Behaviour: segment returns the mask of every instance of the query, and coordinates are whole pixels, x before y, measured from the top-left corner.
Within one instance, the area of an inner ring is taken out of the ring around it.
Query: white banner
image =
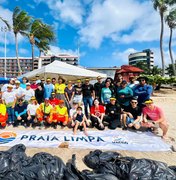
[[[88,131],[88,136],[86,136],[81,132],[74,136],[72,131],[61,131],[35,130],[27,131],[29,130],[21,131],[17,131],[2,131],[0,134],[0,146],[13,146],[21,143],[28,147],[35,147],[39,148],[46,147],[51,147],[56,148],[62,143],[66,141],[70,148],[93,149],[115,150],[148,151],[166,151],[170,150],[170,145],[166,144],[161,138],[156,136],[151,133],[147,132],[143,133],[138,133],[126,131],[117,131],[113,130],[101,131]]]

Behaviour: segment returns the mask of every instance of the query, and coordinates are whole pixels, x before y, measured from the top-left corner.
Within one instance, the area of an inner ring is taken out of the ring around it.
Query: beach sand
[[[168,89],[167,90],[165,89],[166,90],[162,90],[159,92],[155,92],[152,98],[154,100],[155,104],[162,108],[164,111],[166,117],[169,124],[169,127],[168,136],[174,138],[176,141],[176,91]],[[26,152],[28,156],[32,156],[36,153],[41,152],[47,152],[53,155],[60,156],[65,163],[72,157],[72,154],[76,154],[76,164],[79,170],[88,169],[86,165],[83,163],[82,158],[90,152],[91,150],[76,149],[62,148],[28,148],[27,147]],[[136,158],[147,158],[153,160],[161,161],[166,163],[169,165],[176,165],[176,152],[171,152],[173,151],[167,152],[144,152],[124,151],[117,151],[119,152],[124,156],[132,156]],[[9,149],[9,147],[0,147],[0,151]],[[22,127],[18,127],[18,130],[23,130],[26,128]],[[12,127],[7,127],[6,130],[11,130],[14,128]],[[71,131],[71,129],[65,128],[64,129],[64,130],[69,131]],[[170,143],[175,145],[176,143],[176,142],[170,142]],[[59,131],[60,127],[56,130]],[[120,129],[116,129],[117,131]],[[53,132],[53,129],[49,129],[52,130]]]

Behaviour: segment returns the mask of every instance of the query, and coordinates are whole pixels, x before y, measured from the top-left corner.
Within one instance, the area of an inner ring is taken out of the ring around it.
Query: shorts
[[[135,121],[134,118],[131,118],[127,116],[127,122],[126,120],[127,124],[133,123]],[[139,122],[134,123],[140,125],[140,122]]]

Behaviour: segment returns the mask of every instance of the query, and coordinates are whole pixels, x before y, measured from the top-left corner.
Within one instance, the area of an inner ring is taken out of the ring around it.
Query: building
[[[129,65],[133,65],[134,66],[139,62],[141,62],[146,63],[149,69],[152,69],[154,65],[154,53],[149,49],[145,49],[147,50],[143,50],[142,52],[131,53],[128,57],[129,63]]]
[[[78,65],[79,61],[78,63],[79,59],[78,56],[71,55],[65,54],[58,54],[60,55],[55,56],[57,55],[51,56],[42,56],[41,59],[41,66],[44,66],[49,64],[56,60],[57,60],[68,63],[69,64],[74,65]],[[38,69],[38,62],[39,58],[38,58],[34,60],[34,69]]]
[[[17,73],[19,72],[18,69],[17,58],[15,57],[7,57],[6,60],[6,73],[7,77],[16,77],[20,74]],[[33,70],[33,63],[31,57],[19,57],[21,68],[23,73],[26,73]],[[4,57],[0,57],[0,77],[4,76],[5,70],[5,64]]]
[[[61,54],[57,56],[42,56],[41,59],[41,65],[43,66],[47,65],[56,60],[62,61],[73,65],[78,65],[78,56],[67,55],[65,54]],[[38,69],[38,66],[39,58],[35,57],[34,62],[33,62],[31,57],[19,57],[21,67],[22,71],[23,75],[24,74],[31,71],[35,69]],[[15,57],[7,57],[6,60],[6,76],[9,77],[17,77],[19,74],[17,62],[17,58]],[[4,57],[0,57],[0,77],[4,76],[5,70],[4,72],[5,66],[5,62]]]
[[[120,69],[120,67],[115,67],[117,66],[114,67],[101,67],[95,68],[97,67],[93,68],[87,68],[87,69],[101,73],[107,74],[107,77],[111,77],[113,80],[116,72],[116,70]]]
[[[139,76],[140,74],[140,73],[144,72],[143,70],[134,66],[128,65],[124,65],[119,69],[117,69],[114,77],[114,81],[116,81],[118,77],[119,74],[122,75],[123,79],[129,82],[129,77],[132,76]]]

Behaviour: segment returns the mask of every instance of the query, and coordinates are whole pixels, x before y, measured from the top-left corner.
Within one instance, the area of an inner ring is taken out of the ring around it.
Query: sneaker
[[[127,130],[129,129],[125,126],[121,129],[123,130]]]

